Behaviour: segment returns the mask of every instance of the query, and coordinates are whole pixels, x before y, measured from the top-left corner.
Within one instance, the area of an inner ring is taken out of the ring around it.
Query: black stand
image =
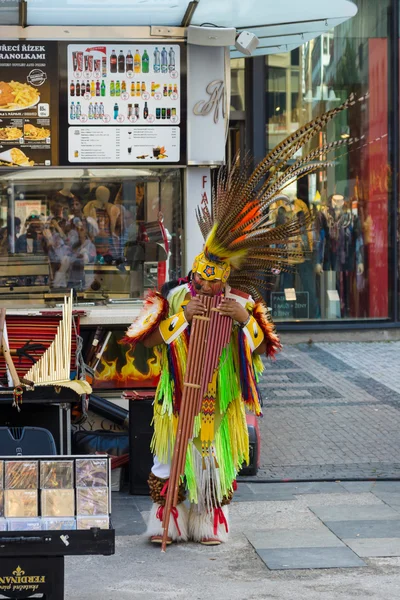
[[[56,556],[52,557],[47,556],[0,558],[0,598],[8,598],[22,600],[26,600],[37,594],[42,594],[42,598],[46,600],[64,600],[64,556]]]

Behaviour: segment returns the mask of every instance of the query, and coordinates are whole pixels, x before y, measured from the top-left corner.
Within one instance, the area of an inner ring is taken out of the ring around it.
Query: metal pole
[[[390,282],[392,293],[391,316],[394,321],[399,322],[399,280],[398,275],[399,259],[398,254],[400,247],[398,236],[399,182],[399,162],[400,158],[399,145],[400,126],[399,121],[399,20],[399,0],[392,0],[388,10],[388,96],[389,100],[388,125],[389,162],[391,177],[391,185],[389,189],[389,262],[391,275]]]

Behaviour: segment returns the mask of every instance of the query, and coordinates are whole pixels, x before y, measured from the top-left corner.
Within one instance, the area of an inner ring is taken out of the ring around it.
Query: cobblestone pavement
[[[299,344],[295,346],[286,346],[275,362],[268,361],[260,386],[264,400],[264,417],[259,420],[261,435],[261,462],[258,478],[275,479],[315,479],[326,478],[341,479],[400,477],[400,342],[378,343],[337,343]]]

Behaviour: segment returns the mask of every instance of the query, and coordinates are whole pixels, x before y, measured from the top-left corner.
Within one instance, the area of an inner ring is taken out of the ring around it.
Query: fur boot
[[[171,513],[168,532],[169,542],[175,541],[179,542],[188,540],[188,510],[184,503],[180,503]],[[161,543],[163,534],[163,530],[162,523],[164,507],[158,503],[153,503],[149,516],[146,533],[153,543]]]
[[[199,512],[198,507],[192,504],[189,515],[189,535],[192,540],[199,542],[205,545],[217,545],[221,543],[227,542],[229,530],[228,513],[228,504],[220,508],[215,508],[210,511]]]

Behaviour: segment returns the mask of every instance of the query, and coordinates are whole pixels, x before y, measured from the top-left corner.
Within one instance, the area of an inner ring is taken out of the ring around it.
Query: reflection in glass
[[[2,175],[0,185],[0,298],[6,300],[12,296],[14,303],[20,301],[42,302],[62,296],[67,290],[73,288],[79,301],[105,302],[110,299],[143,298],[147,287],[157,288],[166,279],[179,277],[181,273],[181,179],[179,170],[149,170],[144,173],[120,169],[117,177],[112,169],[78,171],[81,176],[69,177],[69,170],[46,170],[45,174],[35,170],[35,177],[27,173],[25,181],[22,172]]]

